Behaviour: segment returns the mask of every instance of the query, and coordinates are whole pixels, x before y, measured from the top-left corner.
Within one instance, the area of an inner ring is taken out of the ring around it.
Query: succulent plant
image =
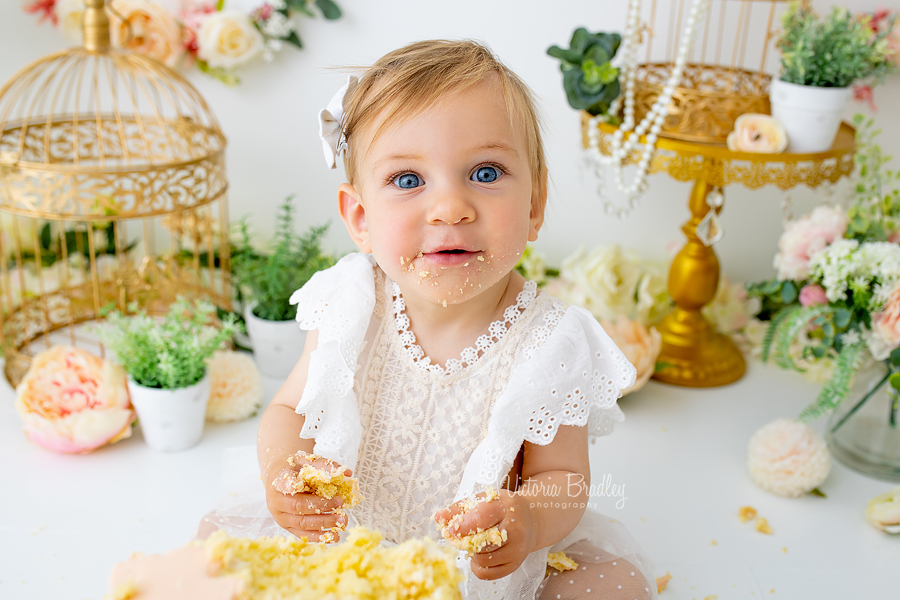
[[[564,49],[554,45],[548,49],[547,54],[561,61],[560,68],[563,74],[563,84],[570,106],[579,110],[587,110],[592,116],[607,113],[611,102],[620,94],[620,85],[618,79],[618,69],[612,66],[611,62],[621,43],[621,36],[616,33],[589,33],[585,28],[578,28],[573,34],[569,49]]]

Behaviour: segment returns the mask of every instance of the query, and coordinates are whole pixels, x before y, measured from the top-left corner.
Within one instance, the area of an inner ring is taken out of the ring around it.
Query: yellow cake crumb
[[[447,521],[438,521],[438,525],[444,538],[456,549],[467,552],[470,556],[481,551],[490,546],[494,545],[499,546],[507,541],[507,531],[495,525],[486,529],[479,528],[473,533],[462,536],[454,535],[453,528],[462,520],[466,513],[479,503],[492,501],[500,496],[495,488],[487,488],[483,497],[471,496],[459,502],[460,511]]]
[[[261,600],[275,598],[295,600],[318,600],[324,598],[352,598],[356,600],[404,599],[457,600],[461,598],[458,587],[464,577],[455,564],[455,553],[427,538],[412,539],[390,548],[380,546],[382,534],[359,526],[350,530],[345,544],[330,546],[281,537],[251,539],[230,537],[220,530],[203,543],[213,564],[222,576],[236,576],[244,582],[241,600]]]
[[[479,261],[484,262],[484,259],[482,255],[479,255],[475,258]]]
[[[669,582],[672,578],[671,574],[667,571],[666,575],[662,576],[656,578],[656,582],[658,590],[658,593],[662,593],[666,588]]]
[[[118,586],[114,591],[112,595],[112,600],[130,600],[138,595],[139,591],[133,581],[128,581]]]
[[[753,507],[749,506],[744,506],[739,509],[738,515],[741,522],[747,522],[754,519],[757,515],[757,511]]]
[[[762,517],[758,517],[755,522],[755,529],[760,532],[766,534],[771,535],[773,532],[766,519]]]
[[[579,564],[562,552],[554,552],[552,553],[548,553],[547,560],[547,565],[559,571],[577,570]]]
[[[704,600],[717,600],[718,596],[716,595],[709,595],[705,597]]]
[[[308,464],[302,466],[298,472],[286,470],[273,481],[273,487],[281,492],[290,494],[303,493],[310,493],[328,499],[338,496],[342,499],[344,508],[351,508],[356,505],[362,500],[356,478],[346,476],[340,467],[330,472]],[[296,465],[295,457],[290,457],[287,462],[292,466]],[[314,455],[307,455],[307,460],[314,460],[321,457]]]
[[[788,551],[787,547],[783,547],[782,550],[782,552],[786,554]]]
[[[710,541],[712,546],[717,546],[717,540],[714,539]]]

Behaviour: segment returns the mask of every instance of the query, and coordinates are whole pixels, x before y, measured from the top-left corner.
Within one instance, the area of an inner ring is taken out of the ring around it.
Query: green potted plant
[[[215,326],[216,308],[209,302],[188,300],[179,296],[163,317],[155,318],[131,305],[127,315],[115,310],[105,312],[107,324],[98,331],[101,340],[113,355],[113,360],[122,366],[128,376],[128,389],[146,442],[152,449],[162,451],[179,451],[195,445],[202,437],[210,386],[207,361],[239,327],[233,318],[227,318]]]
[[[244,316],[257,364],[261,372],[268,377],[279,378],[286,377],[299,359],[305,340],[305,334],[294,321],[297,309],[289,303],[290,296],[302,286],[318,271],[334,265],[334,259],[321,251],[321,240],[328,228],[328,224],[312,228],[302,236],[295,231],[293,196],[288,196],[279,208],[276,232],[269,252],[260,252],[253,248],[248,226],[245,220],[240,222],[240,239],[237,244],[232,270],[235,282],[243,296],[251,301],[244,307]]]
[[[789,151],[795,153],[810,153],[824,151],[831,147],[840,125],[842,113],[852,93],[852,84],[867,79],[880,80],[893,69],[888,41],[889,26],[882,30],[874,24],[870,15],[854,16],[846,8],[834,7],[828,17],[820,18],[806,3],[791,2],[782,19],[783,30],[777,42],[782,53],[780,77],[772,81],[770,92],[772,115],[785,126],[789,139]]]
[[[568,50],[554,45],[546,51],[549,55],[561,61],[560,68],[563,74],[563,84],[570,106],[578,110],[585,110],[592,115],[606,114],[613,100],[620,94],[620,85],[618,79],[618,69],[612,66],[611,62],[621,43],[621,35],[614,33],[589,33],[585,28],[577,28],[573,35]]]

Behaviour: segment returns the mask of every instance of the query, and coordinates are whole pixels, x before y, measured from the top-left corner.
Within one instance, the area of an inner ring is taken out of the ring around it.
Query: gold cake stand
[[[825,152],[810,154],[760,154],[729,151],[724,143],[707,143],[672,139],[660,133],[656,154],[649,168],[649,173],[666,172],[677,181],[694,181],[688,205],[692,217],[681,227],[688,241],[674,259],[669,270],[668,291],[675,304],[674,309],[656,326],[662,337],[662,346],[658,361],[661,366],[653,378],[666,383],[690,387],[715,387],[738,381],[746,371],[743,355],[729,337],[715,331],[700,311],[715,297],[721,268],[711,244],[707,245],[698,233],[698,228],[712,209],[718,214],[723,207],[722,201],[708,203],[710,194],[732,184],[741,184],[753,190],[772,183],[784,191],[802,184],[814,188],[826,181],[834,182],[852,172],[854,165],[855,129],[843,122],[832,148]],[[600,123],[600,151],[608,155],[615,126]],[[583,145],[589,147],[587,134],[590,115],[582,112]],[[636,162],[641,157],[635,151],[625,162]]]

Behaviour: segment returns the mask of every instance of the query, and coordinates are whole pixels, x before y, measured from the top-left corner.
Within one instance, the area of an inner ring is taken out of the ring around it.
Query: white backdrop
[[[251,216],[251,223],[266,238],[274,227],[275,208],[286,195],[296,192],[302,227],[333,221],[325,248],[341,252],[354,249],[337,215],[335,189],[343,179],[343,171],[326,169],[317,135],[316,114],[346,77],[328,68],[368,64],[388,51],[412,41],[430,38],[471,38],[484,41],[535,90],[543,110],[551,183],[547,219],[536,246],[555,265],[579,244],[619,243],[635,248],[648,258],[665,259],[667,243],[682,244],[681,224],[687,217],[686,201],[691,186],[658,174],[650,177],[650,186],[636,211],[624,221],[605,215],[596,194],[596,180],[582,169],[579,116],[566,102],[557,61],[545,54],[553,43],[567,48],[572,31],[580,25],[594,31],[622,31],[627,3],[623,0],[451,0],[338,0],[345,16],[337,21],[302,19],[300,29],[305,49],[284,48],[273,63],[259,63],[242,72],[242,84],[232,89],[193,70],[188,76],[209,102],[227,136],[231,217]],[[775,273],[771,265],[782,223],[782,201],[789,195],[796,213],[804,212],[815,203],[828,200],[826,194],[799,188],[786,194],[771,186],[754,191],[733,187],[727,189],[722,221],[726,235],[716,246],[725,276],[740,281],[770,277]],[[59,31],[21,10],[22,0],[1,0],[0,5],[0,81],[5,81],[29,62],[67,46]],[[900,155],[900,76],[893,76],[876,93],[878,126],[885,131],[880,144],[891,154]],[[881,0],[848,0],[844,4],[854,11],[871,11],[883,5]],[[261,2],[254,0],[229,0],[227,6],[255,6]],[[833,3],[829,0],[816,0],[813,5],[826,12]],[[846,113],[867,112],[866,106],[853,102]],[[844,193],[847,186],[838,186],[833,193]]]

